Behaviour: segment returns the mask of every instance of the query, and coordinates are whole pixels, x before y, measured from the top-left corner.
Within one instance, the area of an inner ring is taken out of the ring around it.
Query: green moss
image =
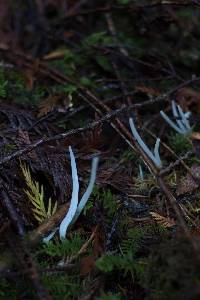
[[[175,133],[177,134],[171,134],[169,137],[169,142],[168,140],[169,145],[174,152],[178,155],[182,155],[184,154],[192,148],[192,146],[187,136],[181,134]]]

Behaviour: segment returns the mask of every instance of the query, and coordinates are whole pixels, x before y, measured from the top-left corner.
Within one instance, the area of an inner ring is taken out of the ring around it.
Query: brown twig
[[[86,252],[87,249],[90,243],[91,243],[95,236],[98,229],[98,224],[93,231],[89,238],[83,245],[78,252],[74,255],[68,260],[67,261],[67,265],[72,263],[75,260],[81,255]]]
[[[134,104],[128,107],[123,106],[120,108],[110,112],[104,115],[105,116],[99,119],[99,120],[88,123],[85,127],[81,127],[73,129],[63,133],[55,135],[55,136],[48,138],[40,139],[19,150],[15,151],[12,153],[0,159],[0,165],[2,165],[27,153],[38,147],[51,142],[65,139],[76,134],[82,133],[82,132],[93,129],[96,127],[113,118],[117,115],[125,112],[131,109],[144,107],[155,103],[164,101],[162,97],[154,99],[146,101],[142,103]],[[86,98],[83,95],[84,99]]]
[[[35,244],[39,242],[42,238],[48,234],[59,225],[60,221],[64,218],[69,207],[69,203],[65,203],[67,204],[64,204],[60,207],[57,210],[55,214],[48,219],[32,232],[29,233],[28,238],[28,240],[32,243],[30,244]]]
[[[191,171],[189,167],[186,166],[188,165],[183,164],[185,159],[187,159],[196,153],[192,150],[188,151],[187,153],[180,157],[178,157],[176,161],[172,163],[165,168],[160,171],[160,175],[162,176],[166,176],[168,174],[176,167],[181,164],[185,167],[188,172],[190,171],[190,173],[192,176]]]

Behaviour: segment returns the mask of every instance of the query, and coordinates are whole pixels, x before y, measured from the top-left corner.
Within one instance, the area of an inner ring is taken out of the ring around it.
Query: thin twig
[[[40,240],[48,234],[59,225],[61,221],[64,217],[69,207],[69,203],[65,203],[67,204],[64,204],[60,207],[57,209],[56,213],[44,222],[37,228],[34,231],[29,233],[28,238],[28,239],[33,245],[39,242],[40,242]]]
[[[190,157],[196,153],[192,150],[191,150],[187,152],[183,155],[184,156],[178,157],[178,158],[175,162],[171,163],[170,164],[170,165],[160,171],[160,175],[162,176],[166,176],[168,174],[176,167],[181,164],[185,167],[188,172],[190,171],[190,175],[192,175],[191,172],[190,168],[188,167],[187,166],[184,162],[184,160],[189,158]]]
[[[155,103],[163,101],[162,97],[157,99],[151,100],[146,101],[142,103],[134,104],[129,107],[122,106],[121,108],[115,110],[108,113],[103,117],[96,121],[89,123],[84,127],[82,127],[76,128],[49,138],[40,139],[19,150],[15,151],[12,153],[0,159],[0,165],[2,165],[27,153],[38,147],[51,142],[65,139],[76,134],[82,133],[82,132],[93,129],[98,126],[102,125],[105,121],[108,121],[113,118],[117,115],[127,111],[134,108],[139,108],[147,106],[152,104]]]

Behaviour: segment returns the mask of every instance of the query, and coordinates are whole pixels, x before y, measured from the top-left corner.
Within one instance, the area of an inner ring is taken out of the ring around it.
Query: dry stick
[[[94,129],[94,128],[111,119],[117,115],[134,108],[139,108],[143,107],[159,102],[163,100],[162,98],[158,98],[160,99],[146,101],[142,103],[134,104],[132,106],[128,107],[123,106],[120,108],[110,112],[103,117],[96,121],[89,123],[84,127],[82,127],[76,128],[60,134],[53,136],[54,137],[40,139],[19,150],[15,151],[12,153],[0,159],[0,166],[8,162],[29,152],[38,147],[50,142],[61,140],[65,139],[73,135],[81,133],[88,130]],[[84,95],[83,98],[85,99]]]
[[[176,156],[179,158],[174,162],[169,164],[169,166],[164,169],[161,170],[160,173],[161,176],[165,176],[171,172],[175,167],[181,164],[183,165],[193,178],[193,176],[194,176],[191,171],[189,167],[184,163],[184,160],[189,158],[191,156],[195,154],[196,153],[192,150],[188,151],[187,153],[180,157]]]
[[[125,134],[116,126],[115,122],[112,122],[111,120],[111,125],[120,136],[124,139],[127,144],[135,150],[132,144],[127,138]],[[90,106],[94,108],[94,110],[101,116],[105,114],[102,112],[101,111],[94,103],[93,105],[93,101],[89,100],[89,99],[82,95],[82,97]],[[110,109],[107,109],[105,110],[109,113],[110,113]],[[92,100],[96,100],[95,98]],[[107,108],[107,106],[105,107]]]
[[[196,82],[200,81],[200,77],[192,77],[192,78],[183,82],[168,92],[167,95],[170,96],[177,92],[178,90],[182,89],[182,88],[187,86],[195,82]]]
[[[61,220],[63,219],[66,214],[66,210],[67,211],[69,207],[69,203],[67,203],[58,208],[54,215],[52,216],[44,222],[36,229],[28,235],[28,239],[33,245],[39,243],[42,238],[48,234],[59,225]],[[97,229],[96,227],[92,235],[89,240],[90,242],[91,240]],[[83,250],[82,247],[81,250],[79,252]],[[72,262],[70,259],[70,263]]]
[[[111,122],[112,127],[118,132],[132,149],[137,153],[142,156],[142,157],[147,164],[155,175],[157,173],[157,169],[152,162],[141,149],[140,147],[135,141],[132,135],[128,129],[127,131],[127,129],[120,120],[116,117],[114,121],[115,122]],[[101,107],[104,111],[109,113],[110,112],[110,108],[104,103],[103,103],[87,90],[86,91],[87,95],[91,97],[94,102]],[[87,98],[86,97],[86,101],[90,104],[91,102],[92,101]],[[93,102],[92,105],[94,105]]]
[[[48,234],[59,225],[60,221],[63,219],[66,214],[66,210],[67,211],[69,207],[69,203],[65,203],[67,204],[64,204],[60,207],[57,210],[53,216],[52,216],[44,222],[36,229],[28,234],[28,238],[31,243],[34,244],[38,243],[42,238]]]
[[[85,253],[89,245],[94,238],[96,234],[98,227],[98,225],[97,225],[91,234],[89,238],[82,246],[79,251],[68,260],[67,261],[67,265],[70,264],[82,254]]]

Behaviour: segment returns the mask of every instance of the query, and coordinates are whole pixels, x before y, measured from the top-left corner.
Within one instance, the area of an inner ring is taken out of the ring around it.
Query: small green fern
[[[56,211],[57,207],[57,201],[55,202],[53,206],[52,205],[52,201],[50,197],[48,201],[48,205],[47,209],[45,208],[44,199],[44,190],[42,184],[40,187],[39,183],[33,180],[29,169],[26,165],[21,164],[20,166],[27,186],[29,190],[25,190],[25,192],[28,198],[31,202],[33,206],[32,211],[34,212],[34,216],[36,220],[40,223],[41,223],[46,219],[53,215]]]
[[[55,242],[51,241],[43,245],[42,249],[38,253],[47,255],[51,257],[58,257],[62,258],[65,256],[72,256],[76,254],[84,244],[85,240],[80,234],[76,233],[71,237],[71,238],[60,241]]]
[[[116,198],[114,194],[113,195],[110,189],[104,189],[97,187],[95,187],[93,191],[93,196],[95,199],[95,201],[102,201],[103,206],[106,211],[108,217],[113,217],[117,210],[119,205]]]
[[[145,265],[142,259],[139,258],[137,254],[138,250],[142,247],[142,241],[147,230],[146,228],[139,228],[135,227],[128,230],[126,238],[122,242],[120,246],[120,253],[112,252],[108,252],[101,256],[96,262],[96,267],[101,271],[105,273],[109,273],[113,272],[117,270],[120,271],[121,276],[126,277],[129,273],[133,278],[135,273],[136,276],[142,276],[144,269]]]
[[[135,254],[140,248],[142,243],[142,239],[143,239],[145,234],[146,228],[140,228],[136,227],[134,228],[130,228],[127,233],[127,235],[122,241],[120,245],[120,247],[122,254],[128,254],[126,253],[131,252]]]
[[[137,262],[133,252],[130,251],[130,252],[121,255],[119,254],[115,254],[111,252],[108,252],[98,259],[97,259],[96,263],[96,267],[101,271],[107,273],[109,273],[117,270],[120,271],[121,274],[124,278],[129,272],[133,277],[134,270],[136,266]]]

